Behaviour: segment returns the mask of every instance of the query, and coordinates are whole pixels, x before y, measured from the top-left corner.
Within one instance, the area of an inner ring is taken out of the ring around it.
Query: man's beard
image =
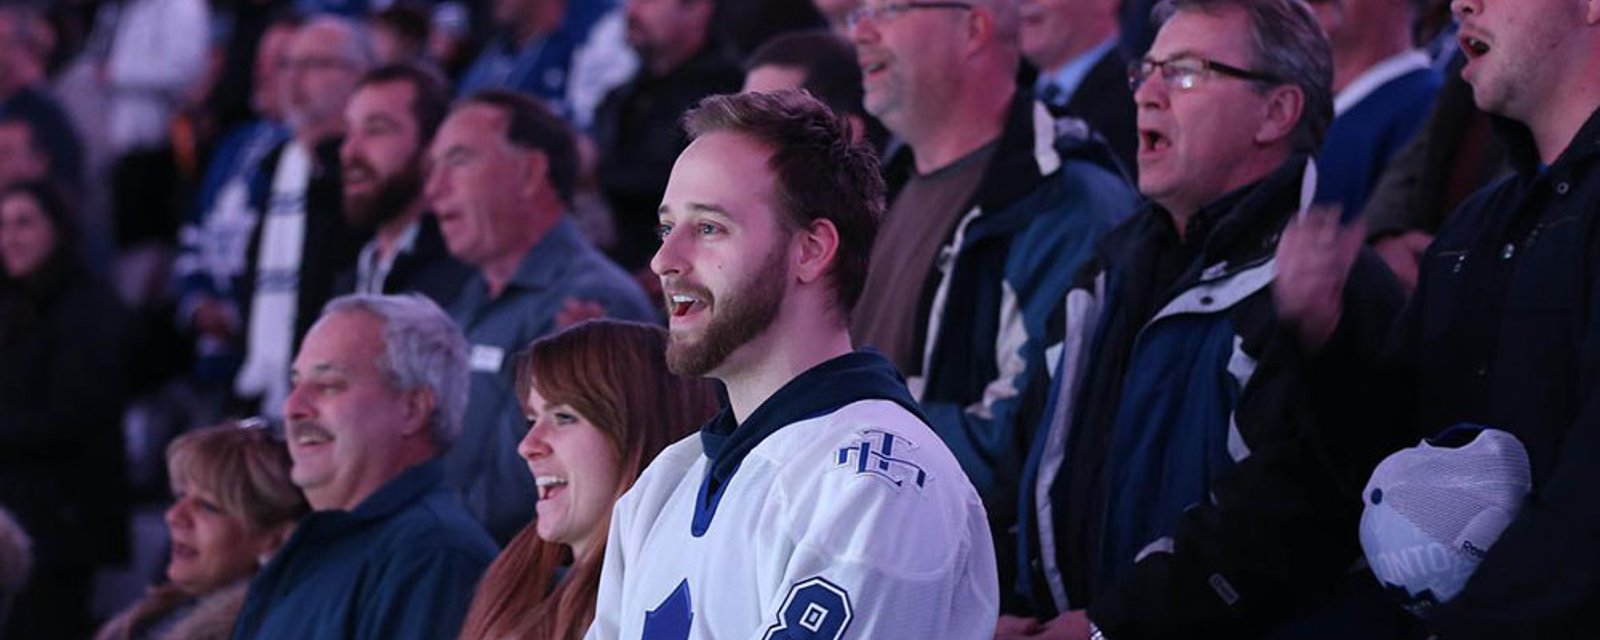
[[[642,24],[630,19],[626,24],[625,35],[625,42],[641,60],[649,60],[655,57],[655,50],[648,31]]]
[[[365,194],[345,196],[343,203],[345,220],[354,228],[362,230],[373,230],[398,217],[421,195],[422,187],[421,163],[413,160],[398,173],[381,179],[373,190]],[[357,159],[355,163],[360,163],[368,173],[373,173],[371,166]]]
[[[739,291],[732,291],[721,300],[712,299],[714,314],[704,327],[701,338],[695,342],[679,333],[670,333],[666,357],[669,370],[678,375],[700,377],[722,365],[732,352],[764,333],[771,325],[777,316],[784,298],[788,273],[783,243],[777,243],[757,270],[742,282]]]

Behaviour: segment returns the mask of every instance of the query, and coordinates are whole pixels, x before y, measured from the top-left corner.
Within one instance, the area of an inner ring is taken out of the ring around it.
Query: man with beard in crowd
[[[697,434],[664,450],[615,507],[590,639],[724,637],[843,638],[988,638],[999,608],[995,560],[983,506],[954,456],[931,429],[891,362],[873,350],[852,351],[848,317],[860,296],[883,205],[884,188],[872,149],[852,142],[849,122],[803,92],[787,91],[712,97],[685,116],[692,142],[674,167],[660,211],[662,246],[651,262],[671,308],[668,365],[677,374],[718,378],[727,386],[729,405]]]
[[[426,201],[423,197],[423,154],[450,106],[447,83],[435,73],[414,64],[404,63],[379,68],[364,76],[345,110],[347,134],[341,149],[344,219],[353,228],[374,231],[374,237],[362,248],[355,266],[341,274],[334,291],[380,294],[414,291],[424,294],[444,307],[453,302],[472,270],[449,254],[435,217],[426,213]]]

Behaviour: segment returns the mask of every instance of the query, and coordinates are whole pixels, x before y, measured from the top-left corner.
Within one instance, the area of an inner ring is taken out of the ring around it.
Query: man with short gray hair
[[[233,633],[234,638],[442,638],[456,635],[478,579],[496,554],[495,545],[445,484],[441,457],[460,432],[469,383],[466,339],[446,313],[422,295],[385,296],[359,294],[333,299],[306,337],[293,368],[293,386],[285,405],[285,433],[293,463],[291,477],[315,511],[254,579]]]
[[[241,399],[259,399],[261,413],[277,418],[288,388],[288,368],[293,352],[323,304],[333,296],[334,283],[340,273],[352,267],[367,237],[347,224],[341,212],[343,195],[339,152],[345,128],[344,110],[362,75],[374,65],[375,56],[366,27],[342,18],[324,15],[308,22],[290,37],[280,83],[281,104],[292,138],[264,156],[249,188],[249,204],[258,221],[248,245],[247,269],[234,280],[245,357],[234,380],[234,391]]]
[[[1306,211],[1316,189],[1315,155],[1331,116],[1329,47],[1309,8],[1298,0],[1168,0],[1155,10],[1161,25],[1151,51],[1129,74],[1138,111],[1140,189],[1148,203],[1101,242],[1064,301],[1066,328],[1047,409],[1023,476],[1018,561],[1025,574],[1017,586],[1034,609],[1030,618],[1003,618],[999,638],[1087,638],[1260,637],[1333,590],[1360,554],[1354,536],[1365,473],[1384,445],[1361,406],[1324,414],[1306,405],[1311,388],[1322,386],[1351,401],[1374,392],[1344,359],[1308,366],[1299,356],[1297,334],[1277,322],[1275,247],[1284,224]],[[1351,276],[1341,337],[1345,360],[1374,353],[1401,301],[1398,285],[1370,251]]]

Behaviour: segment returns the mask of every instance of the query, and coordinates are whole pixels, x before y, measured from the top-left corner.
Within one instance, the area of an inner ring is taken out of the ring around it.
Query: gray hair
[[[301,31],[315,29],[330,29],[340,32],[344,45],[344,55],[347,60],[358,67],[358,73],[364,73],[377,65],[378,59],[375,44],[370,31],[365,24],[341,16],[324,14],[312,18],[301,27]]]
[[[394,390],[401,391],[426,388],[433,392],[435,402],[429,425],[432,440],[441,450],[448,449],[460,433],[469,392],[468,343],[459,326],[433,301],[418,294],[392,295],[350,294],[331,300],[323,310],[322,318],[341,313],[365,313],[383,321],[384,352],[376,364]]]
[[[986,8],[991,15],[994,22],[996,38],[1012,49],[1020,49],[1020,33],[1021,21],[1018,0],[978,0],[976,6]]]
[[[1159,27],[1180,11],[1199,11],[1214,15],[1226,7],[1235,7],[1245,12],[1249,23],[1249,37],[1253,53],[1252,70],[1277,78],[1300,89],[1304,97],[1304,105],[1291,142],[1295,151],[1313,154],[1320,148],[1333,116],[1331,47],[1319,23],[1309,7],[1300,0],[1163,0],[1152,10],[1152,21]],[[1257,83],[1263,90],[1268,85]]]

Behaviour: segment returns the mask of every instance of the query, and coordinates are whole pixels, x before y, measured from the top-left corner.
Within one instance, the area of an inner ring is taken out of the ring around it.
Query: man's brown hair
[[[548,163],[548,178],[564,204],[571,206],[574,200],[578,168],[577,141],[569,125],[549,109],[543,102],[526,94],[502,89],[485,89],[459,100],[453,109],[458,110],[470,106],[487,106],[505,114],[507,118],[505,138],[514,147],[544,153]]]
[[[451,96],[448,82],[436,69],[413,62],[402,62],[382,66],[367,72],[358,82],[358,88],[394,83],[405,83],[413,88],[413,98],[407,107],[417,126],[419,149],[425,150],[450,110]]]
[[[842,309],[847,316],[860,297],[865,282],[870,255],[884,210],[885,187],[874,151],[866,145],[853,142],[848,120],[802,90],[710,96],[684,115],[684,127],[691,140],[716,132],[729,132],[751,137],[773,150],[767,165],[775,177],[777,203],[786,227],[799,230],[822,218],[836,226],[840,240],[831,277]]]

